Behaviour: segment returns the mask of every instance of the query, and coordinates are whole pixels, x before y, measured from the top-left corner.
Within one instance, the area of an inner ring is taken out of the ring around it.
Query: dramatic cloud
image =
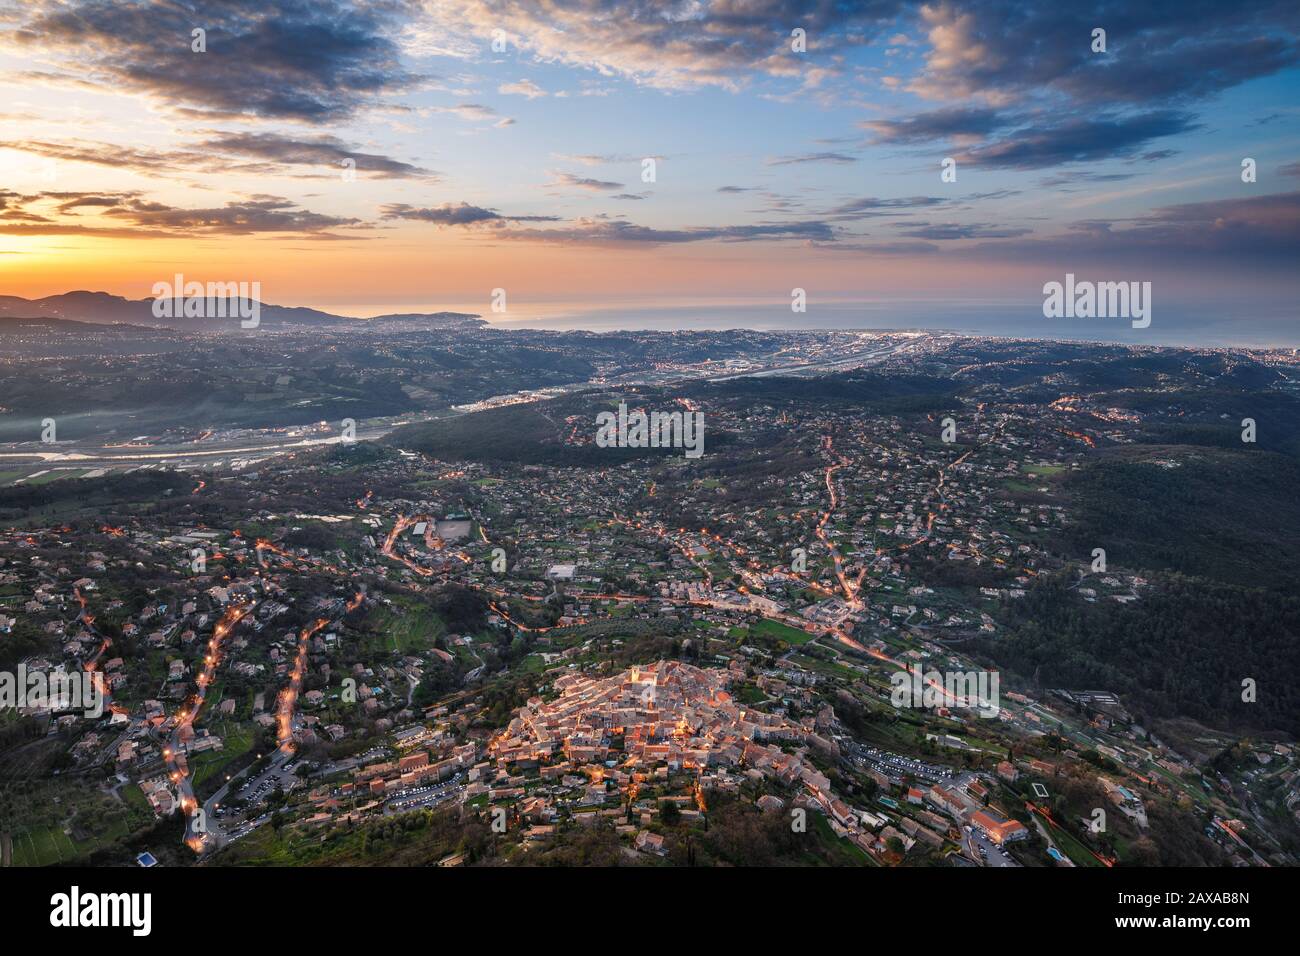
[[[960,140],[986,136],[1005,123],[999,112],[991,109],[969,108],[952,108],[930,112],[921,113],[902,120],[886,120],[866,121],[859,125],[873,133],[877,142],[909,144],[942,140]]]
[[[581,177],[565,172],[552,172],[553,180],[544,186],[552,188],[570,188],[593,192],[600,192],[618,190],[624,188],[624,183],[600,180],[592,178]]]
[[[1300,12],[1293,0],[1253,0],[1228,12],[1211,1],[1005,0],[957,4],[942,0],[663,0],[283,0],[0,0],[0,48],[10,80],[65,88],[34,90],[40,109],[19,101],[1,162],[0,225],[9,235],[180,236],[296,235],[311,239],[420,233],[439,243],[522,243],[624,246],[757,242],[799,244],[835,254],[987,254],[1010,266],[1022,258],[1169,257],[1169,250],[1227,262],[1272,261],[1296,245],[1284,217],[1296,211],[1286,194],[1264,204],[1198,202],[1150,211],[1152,195],[1191,200],[1294,186],[1300,173],[1287,152],[1296,119],[1285,103],[1286,80],[1294,77]],[[542,192],[525,209],[564,215],[516,215],[469,202],[440,202],[444,195],[502,196],[493,178],[532,168],[521,180]],[[662,181],[688,187],[650,191],[640,183],[641,149],[652,145],[684,167]],[[350,170],[374,182],[306,197],[286,181],[250,187],[259,177],[324,181]],[[406,187],[436,179],[422,158],[435,146],[464,191],[423,194]],[[502,112],[521,95],[535,136],[510,136],[509,155],[485,127],[511,125]],[[1112,220],[1068,223],[1075,189],[1093,191]],[[202,191],[132,192],[142,181],[118,173],[179,180]],[[1259,157],[1259,185],[1243,189],[1236,176],[1236,153]],[[1214,103],[1215,93],[1289,67],[1290,73]],[[957,157],[962,185],[938,183],[938,159]],[[414,73],[436,58],[456,69],[438,80]],[[165,117],[107,98],[143,97]],[[207,52],[190,52],[191,30],[206,29]],[[1096,26],[1107,29],[1106,53],[1089,49]],[[795,28],[806,30],[807,52],[790,50]],[[505,33],[505,51],[488,46],[497,30]],[[608,95],[620,102],[580,102],[578,97]],[[703,96],[658,96],[705,88]]]
[[[119,206],[127,198],[138,194],[105,195],[81,193],[60,193],[48,192],[41,194],[41,198],[53,200],[60,200],[56,208],[59,213],[67,214],[74,213],[77,209],[96,208],[113,208]]]
[[[865,121],[859,125],[873,133],[877,144],[914,145],[950,142],[966,146],[967,152],[958,155],[959,161],[980,166],[1031,169],[1067,163],[1121,157],[1153,161],[1174,155],[1175,150],[1154,150],[1137,157],[1136,153],[1147,141],[1192,130],[1199,126],[1186,111],[1158,110],[1136,114],[1105,113],[1084,119],[1057,121],[1043,118],[1042,114],[1019,116],[991,109],[954,108],[918,114],[902,120]]]
[[[60,161],[76,162],[132,171],[143,175],[158,176],[170,176],[181,170],[204,172],[230,172],[232,166],[220,157],[189,150],[157,150],[84,140],[72,143],[37,140],[4,142],[2,147]]]
[[[707,241],[740,242],[784,240],[811,240],[832,241],[834,237],[831,227],[823,222],[806,222],[708,227],[686,227],[678,229],[661,229],[637,225],[621,219],[582,218],[570,226],[547,229],[514,229],[501,231],[497,237],[548,243],[612,245],[631,244],[671,244]]]
[[[1147,242],[1173,246],[1186,245],[1272,259],[1289,260],[1293,265],[1300,256],[1300,192],[1287,193],[1172,205],[1155,210],[1127,232],[1129,239],[1139,238]]]
[[[1295,35],[1300,24],[1300,8],[1291,0],[1267,0],[1235,6],[1231,15],[1225,15],[1222,4],[1211,0],[1151,3],[1099,2],[1067,5],[1052,0],[993,0],[976,4],[937,3],[919,8],[930,41],[924,73],[911,84],[912,90],[937,101],[978,96],[994,106],[1047,93],[1059,93],[1081,104],[1142,104],[1207,96],[1252,78],[1269,75],[1298,61]],[[1091,33],[1096,26],[1107,30],[1106,53],[1091,52]]]
[[[1098,263],[1141,269],[1159,265],[1181,268],[1194,261],[1206,269],[1220,269],[1238,273],[1260,269],[1278,270],[1291,275],[1300,256],[1300,192],[1286,193],[1173,205],[1159,208],[1120,229],[1106,221],[1077,221],[1063,234],[1035,239],[1018,239],[970,248],[969,254],[1004,261],[1009,257],[1021,261],[1046,262],[1063,269]]]
[[[136,192],[110,193],[44,192],[19,198],[23,216],[5,216],[6,219],[24,219],[30,226],[0,226],[0,232],[11,234],[43,235],[76,234],[123,238],[198,236],[240,236],[261,233],[293,234],[316,239],[339,238],[328,229],[361,225],[361,220],[319,214],[301,208],[291,201],[275,196],[253,196],[231,201],[219,207],[201,208],[184,208],[149,200]],[[62,217],[56,219],[31,212],[34,205]],[[17,194],[5,193],[6,204]]]
[[[830,209],[824,218],[835,221],[845,221],[901,215],[906,211],[943,205],[951,201],[947,199],[934,197],[917,196],[890,198],[864,197],[844,202]]]
[[[1035,169],[1073,162],[1091,161],[1133,155],[1150,140],[1185,132],[1198,127],[1188,114],[1174,111],[1155,111],[1147,113],[1120,117],[1109,116],[1068,120],[1048,126],[1032,127],[1010,133],[1003,138],[969,150],[957,156],[959,164],[993,168]]]
[[[280,167],[294,166],[332,169],[331,175],[335,175],[351,161],[353,169],[360,175],[379,179],[428,178],[433,175],[428,170],[381,155],[355,151],[333,136],[322,136],[307,138],[293,138],[270,133],[218,132],[200,144],[201,149],[262,160]]]
[[[8,38],[24,52],[50,61],[63,75],[108,91],[124,91],[146,95],[190,115],[282,118],[321,123],[344,119],[375,99],[414,86],[415,78],[400,66],[394,35],[401,3],[360,4],[341,0],[290,0],[271,6],[259,0],[196,0],[177,2],[141,0],[36,0],[25,5],[24,14]],[[206,30],[206,52],[192,52],[192,30]]]
[[[404,204],[388,204],[381,209],[382,219],[426,222],[443,226],[488,227],[492,238],[555,244],[582,244],[605,245],[633,244],[652,245],[710,241],[739,242],[770,240],[805,240],[834,241],[832,227],[823,222],[809,222],[661,229],[638,225],[621,218],[583,217],[563,226],[540,228],[519,228],[516,223],[543,223],[560,221],[558,216],[505,216],[494,210],[461,202],[444,204],[429,208],[419,208]]]
[[[559,217],[547,216],[504,216],[493,210],[462,203],[445,203],[435,207],[419,208],[404,204],[387,204],[381,210],[382,218],[389,220],[398,219],[427,222],[441,225],[468,226],[486,223],[527,222],[542,222],[559,221]]]
[[[0,146],[56,160],[91,164],[158,177],[174,177],[181,173],[290,175],[299,178],[337,178],[345,171],[347,159],[352,161],[352,170],[366,178],[435,180],[435,175],[428,170],[381,155],[355,151],[333,136],[298,138],[275,134],[210,131],[190,148],[158,150],[89,141],[70,143],[35,140],[6,142]]]
[[[52,222],[49,218],[30,211],[23,207],[35,197],[30,197],[8,190],[0,190],[0,221],[27,223],[31,224]]]
[[[1263,0],[1242,6],[1233,17],[1224,16],[1220,5],[1209,0],[1147,4],[1098,2],[1066,5],[1050,0],[997,0],[976,4],[955,4],[944,1],[919,7],[927,48],[924,68],[905,87],[926,98],[962,104],[898,119],[863,122],[878,143],[911,145],[953,142],[967,150],[958,161],[987,168],[1032,169],[1112,158],[1155,161],[1175,154],[1171,148],[1140,152],[1150,140],[1180,134],[1201,126],[1188,107],[1247,80],[1270,75],[1300,62],[1295,32],[1300,26],[1300,7],[1284,0]],[[1106,30],[1106,51],[1093,52],[1093,28]]]
[[[361,220],[323,215],[301,209],[289,200],[272,196],[257,196],[244,200],[231,201],[220,207],[194,209],[175,207],[138,198],[132,198],[117,206],[105,210],[103,214],[143,227],[198,234],[243,235],[254,233],[317,233],[332,227],[357,225]]]
[[[786,0],[665,0],[661,3],[645,3],[638,0],[576,0],[566,3],[530,0],[501,3],[490,0],[443,0],[427,5],[431,16],[451,34],[468,34],[486,45],[496,30],[504,30],[511,48],[522,48],[544,60],[632,78],[650,86],[680,89],[703,86],[738,87],[755,75],[791,77],[803,82],[834,71],[836,56],[867,41],[894,20],[904,6],[903,0],[864,0],[842,3],[791,3]],[[806,30],[807,53],[791,52],[791,31],[796,27]]]

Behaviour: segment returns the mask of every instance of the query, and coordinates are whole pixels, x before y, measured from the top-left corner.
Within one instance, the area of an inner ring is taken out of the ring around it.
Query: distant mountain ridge
[[[143,326],[205,332],[240,331],[238,310],[231,308],[205,308],[206,317],[179,316],[160,318],[154,315],[152,298],[133,300],[103,292],[79,290],[37,299],[0,294],[0,320],[43,318],[102,324],[124,323]],[[377,322],[435,329],[475,328],[487,325],[486,321],[475,314],[452,312],[388,314],[368,319],[334,314],[306,307],[295,307],[260,303],[260,324],[264,326],[314,326]],[[209,306],[229,305],[229,300],[207,299]],[[224,312],[226,317],[210,317]]]

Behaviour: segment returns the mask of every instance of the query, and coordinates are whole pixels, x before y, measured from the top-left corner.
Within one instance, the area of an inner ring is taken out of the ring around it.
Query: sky
[[[87,288],[142,299],[163,279],[260,282],[263,300],[358,315],[457,308],[512,326],[641,327],[922,327],[1184,344],[1300,344],[1300,45],[1300,4],[1285,2],[997,2],[973,3],[575,0],[571,2],[353,2],[0,0],[0,294],[36,297]],[[1152,282],[1152,326],[1135,331],[1121,318],[1065,321],[1043,317],[1043,284],[1072,274],[1082,280]],[[807,311],[791,311],[792,289],[804,289]],[[494,289],[505,289],[505,312],[491,311]]]

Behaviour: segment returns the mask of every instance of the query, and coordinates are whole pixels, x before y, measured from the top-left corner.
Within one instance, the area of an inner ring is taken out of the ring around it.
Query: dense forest
[[[951,380],[927,375],[857,371],[819,376],[814,378],[792,377],[746,377],[711,383],[695,383],[683,389],[683,394],[711,401],[735,398],[759,400],[775,403],[802,402],[817,404],[837,403],[855,406],[875,414],[931,413],[961,407]]]
[[[71,479],[33,484],[16,484],[0,488],[0,521],[12,521],[30,516],[33,512],[63,504],[74,504],[84,507],[100,505],[105,508],[131,502],[151,502],[163,496],[190,491],[195,481],[187,476],[174,471],[137,471],[123,474],[114,474],[99,478]]]
[[[616,409],[619,397],[607,394],[584,393],[550,401],[501,407],[459,417],[409,425],[395,430],[383,440],[390,445],[421,452],[442,461],[479,461],[569,467],[609,467],[642,458],[683,457],[682,448],[602,448],[594,444],[597,413]],[[629,391],[625,397],[630,407],[644,406],[647,411],[681,412],[669,396]],[[735,439],[727,433],[710,427],[706,415],[705,442],[710,451]],[[568,441],[573,427],[564,423],[571,416],[578,416],[582,443]]]
[[[1095,546],[1104,548],[1113,567],[1169,570],[1249,587],[1292,590],[1300,575],[1300,463],[1278,455],[1240,449],[1231,450],[1166,446],[1116,449],[1097,458],[1068,480],[1074,521],[1066,537],[1066,551],[1087,555]]]
[[[1280,730],[1300,734],[1300,596],[1170,575],[1158,577],[1137,603],[1087,603],[1061,579],[1042,580],[1019,601],[1009,605],[1005,631],[996,638],[981,639],[977,648],[1008,669],[1044,688],[1102,689],[1118,693],[1135,716],[1151,718],[1185,715],[1209,724],[1243,730]],[[1243,702],[1243,680],[1255,681],[1257,701]]]

